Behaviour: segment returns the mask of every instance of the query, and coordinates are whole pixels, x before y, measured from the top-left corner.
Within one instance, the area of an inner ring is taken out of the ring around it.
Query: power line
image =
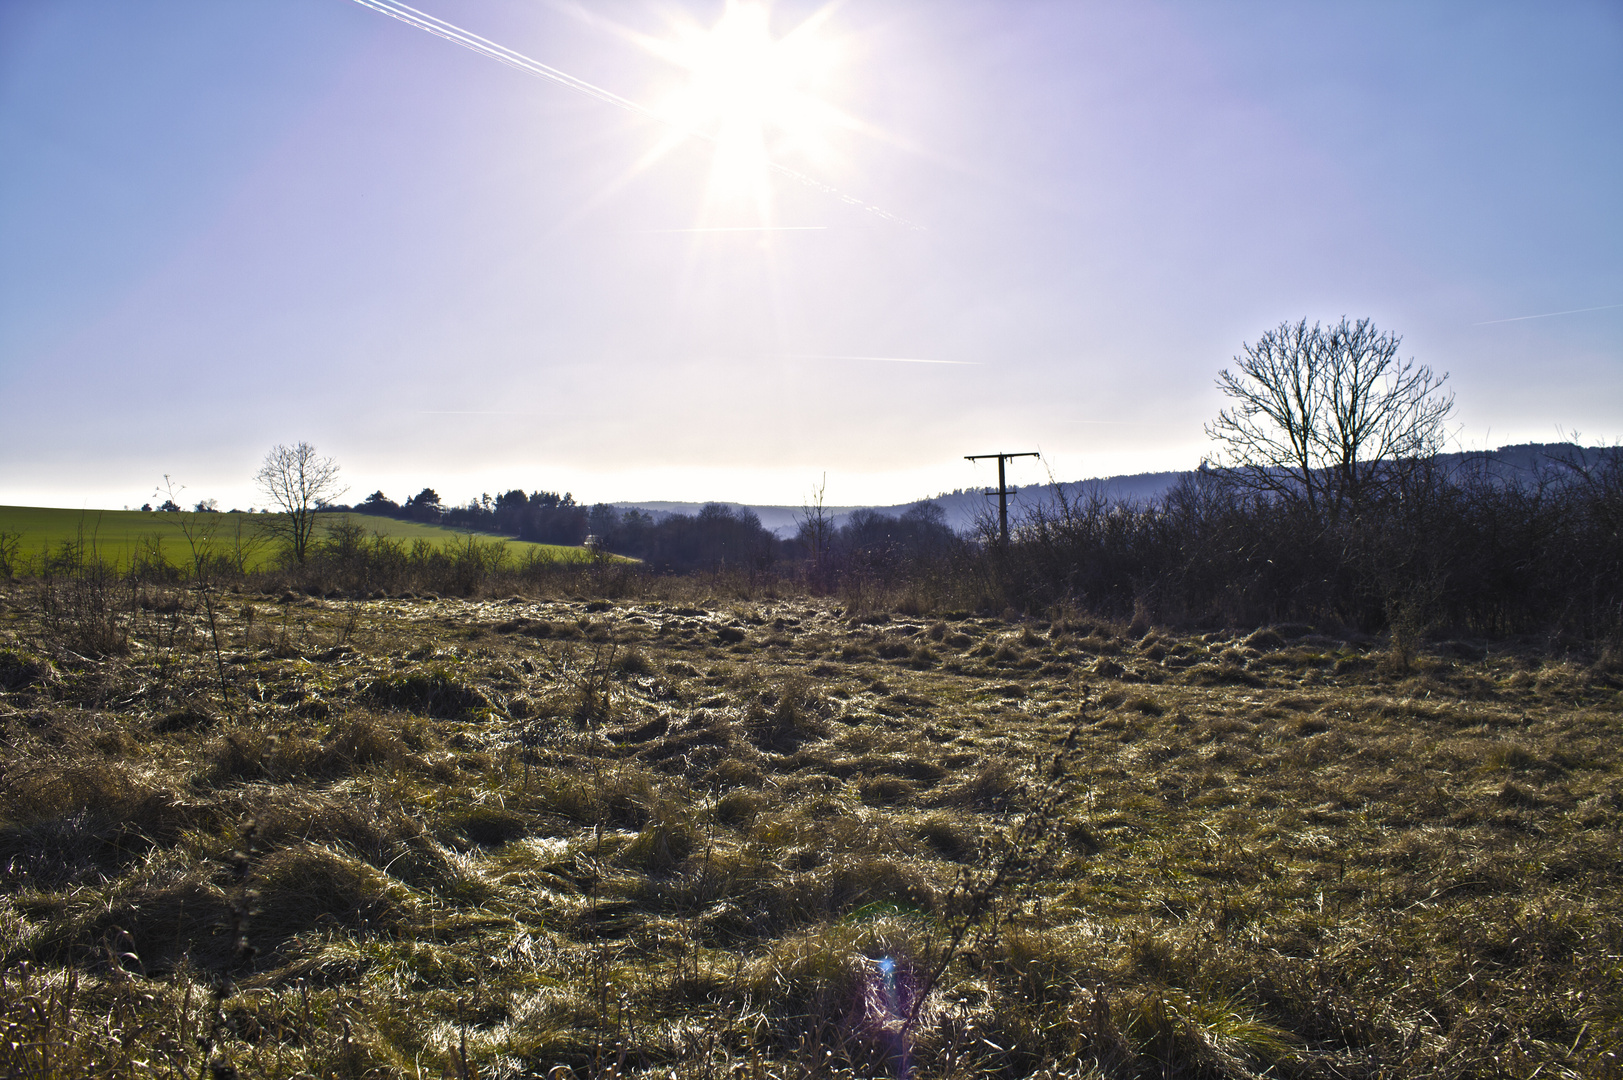
[[[1006,548],[1010,539],[1010,495],[1019,494],[1019,489],[1009,486],[1003,477],[1003,464],[1011,458],[1040,458],[1041,454],[1034,450],[1022,450],[1021,453],[966,453],[963,461],[979,461],[983,458],[998,458],[998,486],[994,493],[990,486],[983,494],[998,496],[998,538]]]

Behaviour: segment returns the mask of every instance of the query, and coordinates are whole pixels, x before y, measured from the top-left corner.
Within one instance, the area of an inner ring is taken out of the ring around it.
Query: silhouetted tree
[[[576,504],[570,493],[558,494],[554,492],[536,491],[528,495],[527,508],[519,534],[520,538],[536,542],[570,545],[577,545],[583,542],[588,530],[586,509]]]
[[[522,489],[512,489],[498,496],[495,505],[496,527],[499,531],[516,535],[522,531],[529,506],[529,499]]]
[[[388,498],[381,490],[376,490],[355,508],[359,512],[376,515],[391,516],[397,514],[401,509],[399,505]]]
[[[413,520],[432,522],[438,522],[443,512],[439,495],[431,488],[426,487],[416,495],[408,499],[404,506]]]
[[[1414,464],[1438,453],[1454,398],[1441,392],[1446,377],[1398,356],[1401,337],[1377,331],[1368,318],[1351,324],[1344,318],[1334,327],[1285,323],[1248,345],[1235,360],[1236,371],[1220,371],[1217,386],[1235,404],[1205,430],[1220,446],[1225,479],[1246,490],[1301,503],[1314,516],[1334,520],[1350,508],[1355,510],[1406,482]]]
[[[254,481],[280,513],[265,522],[263,527],[273,535],[282,538],[297,564],[305,563],[314,527],[317,508],[346,490],[338,480],[339,467],[333,459],[319,456],[314,447],[304,441],[292,446],[276,445],[268,453]]]

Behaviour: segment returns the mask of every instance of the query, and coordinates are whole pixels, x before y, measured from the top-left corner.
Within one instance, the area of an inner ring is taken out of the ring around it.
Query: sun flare
[[[841,113],[819,97],[839,60],[837,43],[818,33],[824,17],[816,15],[782,37],[773,37],[768,5],[748,0],[731,0],[719,21],[710,27],[685,27],[674,40],[655,42],[655,51],[686,70],[689,81],[662,101],[661,111],[682,129],[700,134],[714,143],[710,197],[718,202],[749,198],[768,214],[770,203],[769,173],[773,162],[788,157],[826,166],[832,153],[830,136],[841,123]]]

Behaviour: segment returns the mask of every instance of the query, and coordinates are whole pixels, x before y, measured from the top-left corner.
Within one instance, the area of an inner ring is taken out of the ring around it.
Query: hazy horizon
[[[1615,3],[1347,5],[850,0],[842,5],[642,2],[419,1],[416,7],[712,137],[676,139],[671,124],[531,76],[349,0],[14,2],[0,14],[0,504],[140,506],[165,476],[224,507],[258,505],[250,479],[270,445],[307,440],[340,462],[353,499],[380,488],[398,500],[431,485],[450,501],[518,486],[572,492],[584,502],[700,501],[798,505],[824,476],[830,504],[889,505],[994,481],[996,467],[963,454],[1040,449],[1010,472],[1016,484],[1192,468],[1209,449],[1202,427],[1222,407],[1213,379],[1242,346],[1283,321],[1368,317],[1404,337],[1403,354],[1452,375],[1456,447],[1623,439],[1623,12]]]
[[[1174,478],[1199,468],[1198,464],[1181,469],[1153,470],[1097,476],[1063,477],[1045,475],[1029,480],[1016,480],[1011,469],[1011,512],[1018,509],[1033,490],[1082,487],[1101,482],[1110,484],[1126,499],[1142,499],[1169,486],[1153,482],[1165,478]],[[763,511],[786,511],[796,518],[813,503],[816,493],[810,489],[802,499],[788,503],[713,497],[688,500],[656,498],[597,499],[588,493],[556,492],[574,497],[578,505],[606,504],[626,508],[648,508],[680,513],[714,503]],[[836,516],[862,509],[901,510],[928,502],[984,501],[988,509],[995,506],[995,488],[972,485],[895,500],[845,503],[825,499],[823,506]],[[373,491],[380,491],[399,505],[424,488],[410,483],[393,490],[345,483],[343,493],[326,505],[353,506],[364,502]],[[1604,446],[1583,446],[1566,442],[1525,442],[1478,450],[1444,449],[1443,459],[1545,448],[1574,448],[1586,451],[1608,449]],[[549,490],[532,485],[501,484],[476,492],[434,490],[444,508],[463,507],[482,496],[496,497],[516,487],[526,491]],[[144,503],[155,507],[170,495],[169,491],[160,489],[135,501],[116,505],[6,504],[99,512],[111,510],[139,510]],[[191,509],[195,502],[212,498],[206,491],[181,488],[175,492],[184,509]],[[235,506],[216,499],[218,511],[266,511],[260,496]],[[1524,454],[1513,454],[1503,460],[1516,468],[1526,468],[1530,459]],[[949,508],[948,516],[954,528],[962,528],[962,514]],[[782,533],[781,522],[768,528]]]

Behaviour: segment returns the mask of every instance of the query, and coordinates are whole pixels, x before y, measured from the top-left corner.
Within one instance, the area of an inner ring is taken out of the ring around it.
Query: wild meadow
[[[117,501],[122,511],[0,505],[0,1080],[1623,1080],[1623,1],[1489,3],[914,0],[357,0],[353,2],[0,2],[0,500]]]
[[[408,587],[322,589],[253,576],[210,588],[91,572],[0,584],[0,1071],[8,1076],[477,1077],[1594,1077],[1623,1075],[1623,657],[1615,645],[1556,635],[1438,639],[1294,622],[1184,630],[1057,605],[1027,612],[880,590],[834,595],[734,574],[657,577],[604,560],[522,580],[487,578],[461,595]]]

